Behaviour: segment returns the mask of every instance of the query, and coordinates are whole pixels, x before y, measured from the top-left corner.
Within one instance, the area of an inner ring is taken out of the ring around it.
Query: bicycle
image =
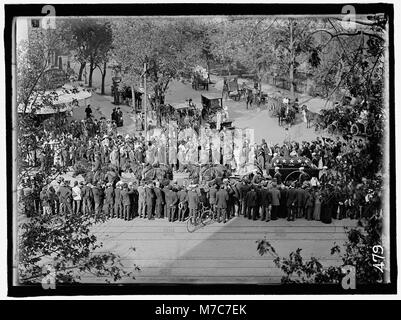
[[[191,233],[195,231],[203,226],[205,226],[216,220],[215,214],[211,208],[204,206],[201,202],[200,207],[200,209],[196,215],[195,217],[189,217],[187,220],[187,231]]]

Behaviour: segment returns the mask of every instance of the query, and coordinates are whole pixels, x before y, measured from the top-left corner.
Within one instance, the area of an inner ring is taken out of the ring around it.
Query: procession
[[[14,141],[13,214],[18,244],[20,283],[40,281],[40,268],[49,261],[56,266],[59,282],[97,283],[104,280],[125,283],[230,283],[273,284],[302,281],[332,283],[339,281],[332,268],[341,274],[341,266],[352,260],[349,255],[369,241],[379,241],[379,231],[372,225],[387,216],[388,185],[387,136],[388,117],[383,72],[385,45],[381,38],[387,22],[382,15],[367,16],[376,29],[362,23],[360,34],[348,34],[339,21],[330,17],[234,17],[226,16],[157,18],[153,17],[91,18],[56,18],[57,29],[42,28],[34,18],[22,18],[17,26],[22,38],[18,43],[16,102],[13,118]],[[315,258],[323,263],[310,272],[304,270],[315,265]],[[375,279],[383,276],[377,273],[359,272]],[[352,49],[356,58],[350,58],[344,48]],[[334,245],[345,249],[340,255]],[[358,268],[369,268],[359,261]],[[340,40],[329,36],[337,33]],[[306,258],[299,258],[301,249]]]

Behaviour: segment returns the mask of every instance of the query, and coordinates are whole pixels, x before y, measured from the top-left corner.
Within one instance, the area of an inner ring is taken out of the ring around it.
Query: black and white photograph
[[[18,296],[33,289],[36,296],[92,288],[94,294],[109,291],[118,294],[138,294],[149,288],[151,293],[265,294],[354,293],[367,289],[369,293],[391,293],[397,282],[395,234],[394,100],[393,4],[306,4],[227,4],[223,6],[202,4],[139,5],[131,4],[64,4],[6,5],[6,81],[8,223],[9,229],[9,284]]]

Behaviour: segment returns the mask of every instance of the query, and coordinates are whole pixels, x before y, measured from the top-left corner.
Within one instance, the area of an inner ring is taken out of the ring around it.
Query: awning
[[[43,95],[50,95],[55,92],[57,97],[54,101],[52,106],[44,105],[43,106],[41,97],[37,98],[33,106],[33,101],[26,107],[25,113],[31,113],[34,109],[36,114],[51,114],[59,112],[63,112],[71,110],[70,104],[74,101],[81,101],[91,97],[92,95],[92,91],[82,87],[73,87],[72,85],[66,84],[60,89],[53,91],[48,91]],[[18,113],[24,113],[24,105],[20,104],[18,107]]]

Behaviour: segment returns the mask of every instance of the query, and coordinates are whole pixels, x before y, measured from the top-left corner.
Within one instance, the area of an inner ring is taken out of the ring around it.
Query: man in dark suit
[[[272,187],[269,191],[271,199],[272,210],[271,211],[271,219],[273,220],[277,220],[278,212],[279,211],[281,194],[279,190],[278,191],[276,182],[273,182]]]
[[[109,181],[106,185],[105,196],[104,211],[110,219],[111,218],[113,217],[114,201],[114,189],[111,183]]]
[[[300,186],[299,186],[294,190],[296,191],[296,195],[297,213],[297,218],[302,218],[304,215],[305,202],[306,198],[306,193],[304,189]]]
[[[295,217],[295,213],[297,201],[297,194],[294,188],[294,184],[292,184],[288,190],[287,195],[287,204],[286,202],[288,215],[287,221],[294,221]]]
[[[221,219],[223,215],[225,224],[227,221],[227,211],[229,196],[228,192],[224,189],[224,185],[217,191],[216,196],[216,200],[217,216],[218,222],[221,223]]]
[[[246,200],[247,210],[248,208],[247,215],[248,219],[251,219],[256,220],[256,215],[257,215],[256,211],[257,205],[257,194],[254,186],[252,186],[250,190],[250,191],[247,192]]]
[[[119,218],[123,215],[123,211],[121,197],[121,187],[122,181],[121,183],[120,181],[116,183],[116,187],[114,191],[114,217],[115,215],[118,219]]]
[[[167,213],[167,217],[169,222],[170,222],[174,221],[176,208],[178,203],[178,198],[177,193],[173,190],[171,185],[170,185],[166,187],[165,196],[166,207]]]
[[[63,208],[61,212],[62,214],[66,214],[67,213],[72,214],[72,209],[71,205],[72,197],[72,192],[68,181],[65,181],[63,185],[62,184],[57,192],[57,196],[59,197],[59,201]]]
[[[160,183],[156,181],[156,185],[154,189],[154,193],[156,198],[155,205],[155,212],[156,218],[160,219],[162,215],[163,211],[164,203],[163,191],[160,187]]]
[[[149,183],[146,187],[145,185],[146,200],[146,204],[147,214],[149,220],[153,218],[153,213],[155,205],[155,201],[156,197],[153,188],[153,183]]]
[[[271,194],[269,191],[265,182],[259,192],[260,198],[260,204],[262,213],[262,217],[261,220],[269,221],[271,217],[270,211],[269,210],[269,206],[270,206],[272,202],[271,198]]]
[[[97,182],[93,188],[92,189],[93,196],[95,207],[95,213],[98,217],[101,214],[103,205],[104,197],[104,192],[102,187],[101,182]]]
[[[236,185],[238,190],[240,199],[241,207],[241,211],[244,217],[246,217],[247,213],[247,206],[246,201],[247,193],[249,190],[249,186],[245,180],[242,180],[241,183]]]

